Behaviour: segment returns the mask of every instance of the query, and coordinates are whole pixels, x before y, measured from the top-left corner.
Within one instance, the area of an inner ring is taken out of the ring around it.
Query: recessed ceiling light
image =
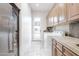
[[[36,4],[36,7],[39,7],[39,4]]]

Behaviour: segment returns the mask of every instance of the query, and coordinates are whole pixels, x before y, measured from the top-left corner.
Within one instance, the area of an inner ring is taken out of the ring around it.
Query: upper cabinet
[[[73,3],[71,3],[70,6],[70,15],[71,17],[75,16],[79,14],[79,4]]]
[[[58,8],[57,3],[49,13],[48,16],[48,22],[47,20],[48,26],[49,26],[53,25],[51,26],[58,24]]]
[[[50,27],[51,26],[53,26],[53,17],[49,17],[47,21],[47,25]]]
[[[53,14],[54,20],[53,18],[54,22],[53,22],[55,26],[57,23],[58,25],[58,6],[56,4],[53,10]]]
[[[58,17],[59,23],[66,22],[67,20],[67,12],[66,8],[67,8],[66,4],[62,3],[61,3],[59,4],[58,5]]]
[[[66,22],[70,22],[74,20],[75,21],[79,19],[79,4],[77,3],[57,3],[59,4],[55,4],[53,8],[51,10],[48,15],[48,20],[49,18],[51,23],[49,23],[51,26],[52,26],[63,23],[64,25],[64,21],[66,24]],[[51,24],[52,24],[53,25],[51,25]]]
[[[73,21],[78,20],[79,16],[79,4],[77,3],[68,3],[67,6],[67,13],[68,21],[75,20]]]
[[[75,3],[69,4],[70,6],[70,20],[75,20],[79,18],[79,4]]]

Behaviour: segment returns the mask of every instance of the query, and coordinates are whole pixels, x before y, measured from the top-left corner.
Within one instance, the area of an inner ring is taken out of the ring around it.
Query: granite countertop
[[[79,55],[79,46],[75,45],[78,44],[79,44],[79,39],[77,38],[70,37],[66,36],[47,36],[51,38],[51,39],[55,39],[56,40],[66,47],[71,50],[75,53]]]

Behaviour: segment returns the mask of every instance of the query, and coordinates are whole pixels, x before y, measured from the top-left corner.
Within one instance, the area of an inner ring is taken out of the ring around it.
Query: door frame
[[[19,45],[19,15],[20,9],[14,4],[16,3],[9,3],[12,7],[13,8],[17,11],[14,12],[17,12],[17,32],[16,30],[17,34],[17,55],[19,56],[20,51],[18,50],[20,50],[19,47],[20,43]]]

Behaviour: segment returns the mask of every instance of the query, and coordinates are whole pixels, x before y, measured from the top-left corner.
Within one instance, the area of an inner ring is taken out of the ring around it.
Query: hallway
[[[26,56],[51,56],[52,54],[52,49],[51,51],[52,47],[50,43],[49,45],[50,41],[49,43],[50,39],[49,40],[45,42],[44,39],[44,31],[46,28],[47,27],[46,20],[47,15],[51,8],[52,8],[53,4],[49,3],[51,4],[48,3],[44,4],[45,3],[38,4],[40,3],[29,3],[29,5],[32,11],[32,40],[28,41],[31,42],[29,45],[31,44],[31,46],[27,49],[30,50],[25,53]]]

